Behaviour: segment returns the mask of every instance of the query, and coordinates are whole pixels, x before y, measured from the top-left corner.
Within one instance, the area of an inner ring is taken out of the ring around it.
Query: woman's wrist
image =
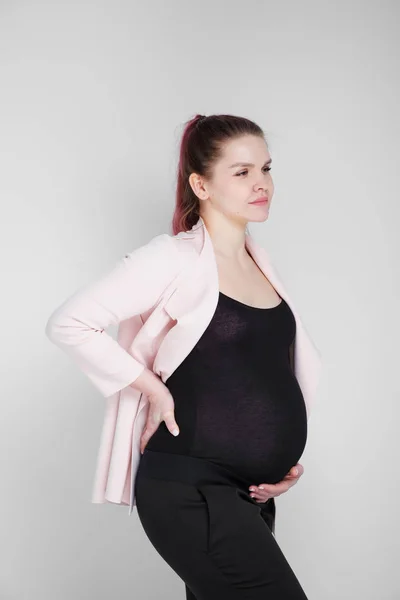
[[[130,386],[148,396],[158,393],[165,388],[165,385],[159,377],[151,370],[146,367],[143,371],[130,385]]]

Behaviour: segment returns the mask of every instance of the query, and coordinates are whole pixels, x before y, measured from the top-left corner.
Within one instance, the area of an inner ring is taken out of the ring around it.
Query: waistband
[[[195,485],[199,485],[211,483],[227,483],[238,487],[250,494],[249,487],[253,483],[230,470],[208,460],[202,458],[179,454],[154,451],[145,448],[144,452],[141,456],[139,466],[140,474],[148,477],[172,480]]]
[[[140,460],[137,474],[146,477],[163,479],[187,483],[197,486],[201,489],[207,498],[209,505],[215,517],[218,513],[218,519],[214,518],[215,522],[224,521],[223,511],[225,495],[230,492],[229,488],[220,485],[229,484],[245,491],[250,501],[258,506],[262,517],[275,536],[275,522],[276,508],[274,498],[270,498],[264,503],[258,504],[251,498],[249,489],[251,482],[234,472],[206,459],[185,455],[155,451],[145,448]]]

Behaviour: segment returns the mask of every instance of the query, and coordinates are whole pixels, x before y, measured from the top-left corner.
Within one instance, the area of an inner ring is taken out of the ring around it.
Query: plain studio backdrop
[[[303,456],[304,475],[291,490],[277,499],[277,540],[311,600],[396,600],[400,597],[399,558],[399,290],[399,71],[399,4],[394,2],[153,2],[1,2],[0,29],[1,92],[0,99],[2,359],[0,595],[1,600],[83,600],[184,598],[184,584],[147,541],[135,510],[129,518],[127,506],[91,504],[91,490],[105,402],[86,377],[45,337],[44,328],[50,313],[76,289],[106,272],[125,254],[162,232],[171,233],[177,154],[183,123],[196,114],[230,113],[254,119],[264,129],[273,161],[274,195],[268,221],[250,224],[250,232],[269,252],[323,359],[323,374]]]

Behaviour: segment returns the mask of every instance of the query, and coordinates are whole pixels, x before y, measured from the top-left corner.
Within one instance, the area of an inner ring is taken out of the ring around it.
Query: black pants
[[[139,518],[146,534],[155,549],[185,583],[186,600],[307,600],[305,593],[276,541],[274,533],[275,505],[273,498],[264,503],[259,503],[251,496],[248,488],[251,484],[219,466],[204,459],[176,454],[145,450],[141,458],[135,482],[136,505]]]

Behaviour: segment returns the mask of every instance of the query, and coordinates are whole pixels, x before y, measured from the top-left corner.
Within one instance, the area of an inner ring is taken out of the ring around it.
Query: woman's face
[[[211,181],[207,181],[192,173],[190,179],[192,187],[201,201],[201,211],[206,217],[209,212],[218,211],[238,222],[245,224],[249,222],[262,222],[268,218],[269,209],[274,190],[270,169],[271,158],[265,141],[262,137],[247,135],[226,143],[220,160],[215,164]],[[266,195],[268,199],[266,204],[251,204],[255,200]]]

